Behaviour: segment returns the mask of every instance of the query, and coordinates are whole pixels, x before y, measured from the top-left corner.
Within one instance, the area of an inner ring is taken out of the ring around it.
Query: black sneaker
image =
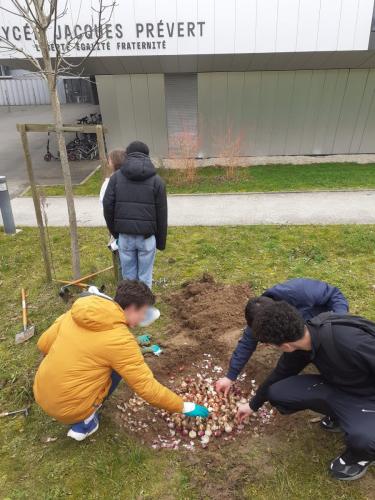
[[[368,460],[360,460],[354,458],[351,452],[348,450],[343,453],[343,454],[332,461],[330,465],[330,471],[332,475],[335,479],[342,480],[350,481],[355,480],[361,478],[365,474],[367,470],[370,465],[375,464],[375,461]]]
[[[320,425],[324,430],[335,433],[340,432],[341,432],[341,429],[339,424],[337,420],[332,417],[328,416],[326,416],[321,419],[320,424]]]

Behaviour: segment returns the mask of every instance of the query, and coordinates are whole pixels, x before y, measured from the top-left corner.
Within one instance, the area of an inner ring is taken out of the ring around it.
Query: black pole
[[[4,228],[4,232],[7,234],[16,234],[16,229],[13,216],[12,209],[10,201],[10,197],[5,176],[0,176],[0,208],[2,216]]]

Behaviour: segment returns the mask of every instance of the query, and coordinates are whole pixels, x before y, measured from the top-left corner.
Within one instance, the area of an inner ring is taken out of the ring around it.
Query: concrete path
[[[170,226],[217,225],[287,224],[375,224],[375,190],[373,191],[351,191],[280,193],[263,193],[208,195],[169,195],[169,222]],[[97,197],[76,197],[76,208],[79,226],[100,226],[104,225],[101,207]],[[18,226],[36,226],[32,198],[13,198],[12,203],[15,221]],[[62,226],[67,225],[68,219],[65,199],[60,197],[50,197],[48,201],[48,218],[50,226]]]
[[[1,146],[0,175],[6,175],[8,182],[8,187],[12,197],[17,196],[29,186],[29,182],[26,171],[24,155],[19,134],[16,128],[17,123],[51,123],[52,119],[51,105],[38,105],[36,106],[0,106],[0,128]],[[42,185],[54,185],[63,183],[60,161],[45,162],[43,158],[46,151],[47,133],[30,133],[28,137],[35,175],[37,182]],[[63,104],[62,111],[65,123],[75,123],[77,119],[90,113],[98,111],[98,106],[87,104]],[[72,162],[71,169],[73,183],[78,184],[90,174],[97,165],[98,161],[93,162]],[[54,134],[52,134],[50,144],[51,151],[56,154],[57,148]],[[75,134],[66,134],[66,141],[73,139]]]

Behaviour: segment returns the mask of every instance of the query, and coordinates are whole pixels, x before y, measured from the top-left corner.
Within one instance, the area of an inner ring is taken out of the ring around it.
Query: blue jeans
[[[152,280],[153,268],[156,251],[156,240],[154,234],[147,239],[140,235],[119,234],[119,253],[123,279],[135,280],[139,280],[145,283],[151,290],[152,284]]]
[[[122,378],[116,371],[112,370],[111,377],[111,385],[108,393],[106,397],[100,405],[96,405],[94,406],[95,410],[90,416],[83,420],[75,423],[72,425],[88,425],[89,420],[90,420],[95,416],[102,406],[105,400],[109,398],[115,390],[119,384],[122,379]]]
[[[119,384],[122,379],[122,378],[117,372],[113,370],[111,376],[111,380],[112,382],[108,393],[107,398],[112,394]]]

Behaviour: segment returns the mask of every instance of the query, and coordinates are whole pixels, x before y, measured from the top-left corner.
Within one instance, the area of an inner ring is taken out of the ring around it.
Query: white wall
[[[367,50],[368,47],[374,0],[166,0],[120,0],[109,23],[109,38],[92,54],[99,57],[121,55],[162,55],[291,52],[357,50]],[[84,56],[93,40],[88,35],[97,18],[90,6],[98,6],[98,0],[68,0],[70,4],[67,15],[58,21],[63,33],[66,29],[84,34],[76,50],[71,51],[70,56]],[[19,18],[0,10],[0,33],[9,36],[11,40],[22,38],[17,43],[32,51],[34,55],[40,54],[28,28],[19,24]],[[0,0],[0,6],[12,8],[10,0]],[[64,35],[59,43],[65,43]]]

